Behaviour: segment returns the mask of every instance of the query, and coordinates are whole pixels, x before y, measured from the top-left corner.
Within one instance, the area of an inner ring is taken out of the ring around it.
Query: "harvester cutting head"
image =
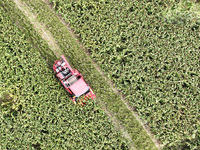
[[[56,75],[67,91],[69,93],[70,97],[75,104],[79,101],[83,106],[84,104],[83,100],[92,99],[94,99],[96,96],[89,85],[85,83],[85,82],[82,75],[75,69],[75,70],[72,69],[67,61],[63,55],[61,55],[61,60],[56,60],[53,66],[53,69],[56,74]],[[83,98],[79,100],[79,97],[82,97],[83,95]]]
[[[87,100],[92,99],[94,99],[96,96],[93,92],[91,88],[90,87],[90,91],[86,94],[85,93],[84,97],[79,100],[80,103],[83,107],[84,105],[85,104]]]

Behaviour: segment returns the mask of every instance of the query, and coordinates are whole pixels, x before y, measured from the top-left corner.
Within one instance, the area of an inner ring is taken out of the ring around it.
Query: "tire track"
[[[36,31],[38,31],[38,32],[41,36],[47,43],[49,47],[54,53],[58,58],[61,54],[62,56],[62,52],[54,39],[51,33],[46,29],[45,25],[39,22],[36,15],[31,12],[30,10],[31,10],[25,3],[20,1],[21,0],[14,0],[14,2],[15,2],[17,6],[30,21]]]

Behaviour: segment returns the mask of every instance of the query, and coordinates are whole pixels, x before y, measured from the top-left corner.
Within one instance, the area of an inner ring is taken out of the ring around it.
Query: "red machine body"
[[[76,104],[76,102],[80,96],[84,95],[84,98],[80,100],[83,106],[82,100],[84,99],[87,100],[88,98],[92,98],[92,99],[96,97],[96,96],[93,92],[89,85],[85,83],[85,82],[82,75],[75,69],[75,70],[72,69],[67,61],[64,56],[65,55],[61,55],[61,60],[56,60],[53,66],[53,69],[56,74],[56,75],[65,88],[69,94],[70,97],[75,104]]]

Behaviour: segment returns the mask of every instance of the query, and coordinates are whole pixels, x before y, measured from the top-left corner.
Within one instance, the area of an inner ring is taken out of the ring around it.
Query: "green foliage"
[[[174,2],[170,1],[154,1],[156,0],[147,1],[128,0],[116,1],[112,0],[108,1],[91,1],[87,2],[71,0],[48,0],[56,12],[63,16],[66,22],[70,23],[71,27],[80,38],[81,41],[88,50],[104,72],[115,84],[118,88],[126,97],[130,103],[151,128],[156,137],[160,139],[165,148],[170,148],[172,144],[180,147],[186,143],[189,148],[198,149],[199,137],[197,134],[199,131],[199,102],[200,96],[199,51],[200,47],[199,42],[200,36],[198,31],[199,27],[198,22],[198,18],[192,13],[174,13],[179,3],[179,1]],[[189,9],[190,3],[183,9]],[[173,11],[167,12],[168,8]]]
[[[90,101],[85,107],[77,108],[68,97],[65,91],[55,77],[51,69],[48,68],[48,63],[51,63],[51,57],[47,58],[51,53],[45,43],[34,30],[23,14],[17,9],[13,2],[3,1],[0,8],[1,15],[0,32],[0,73],[0,85],[0,136],[0,149],[128,149],[127,142],[123,139],[121,135],[114,127],[102,110],[98,106],[95,101]]]

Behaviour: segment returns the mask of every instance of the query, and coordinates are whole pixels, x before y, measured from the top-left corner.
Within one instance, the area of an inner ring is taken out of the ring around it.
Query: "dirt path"
[[[48,31],[44,24],[38,21],[37,16],[37,15],[31,12],[29,7],[26,3],[22,2],[19,0],[14,0],[17,6],[30,21],[34,28],[48,44],[50,49],[52,50],[57,57],[59,57],[62,53],[61,49],[60,49],[52,35],[50,31]],[[91,60],[96,69],[104,78],[110,85],[112,89],[117,95],[121,95],[121,100],[125,103],[127,107],[132,113],[135,117],[141,124],[153,141],[158,149],[161,149],[160,143],[156,140],[150,132],[150,129],[140,120],[138,116],[132,109],[128,104],[128,102],[123,98],[122,94],[119,93],[117,89],[112,82],[107,79],[104,74],[101,70],[96,64],[95,62]],[[113,122],[117,129],[121,131],[124,137],[131,143],[132,143],[131,148],[135,150],[134,146],[134,142],[132,141],[130,136],[123,126],[119,126],[118,120],[114,118],[112,114],[102,106],[102,108],[105,112],[110,118]],[[66,26],[70,33],[73,38],[76,38],[77,44],[78,42],[80,46],[83,50],[84,49],[83,45],[79,42],[72,30],[70,29],[69,24],[66,23],[62,18],[62,17],[57,15],[62,23]],[[52,9],[50,5],[47,0],[41,0],[43,1]]]
[[[36,15],[31,12],[30,10],[31,10],[25,3],[20,1],[21,0],[14,0],[14,1],[19,9],[20,9],[27,18],[29,18],[29,19],[31,23],[34,27],[35,30],[38,31],[38,32],[41,36],[47,43],[49,47],[54,53],[58,58],[61,54],[62,54],[60,49],[53,37],[51,33],[46,29],[45,25],[39,22]]]

